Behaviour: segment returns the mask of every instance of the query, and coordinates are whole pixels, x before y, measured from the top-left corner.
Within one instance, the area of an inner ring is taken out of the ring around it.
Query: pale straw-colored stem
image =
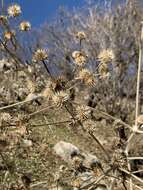
[[[119,168],[119,170],[127,174],[131,177],[138,181],[139,182],[143,184],[143,180],[142,179],[138,177],[126,170],[122,168]]]
[[[128,160],[143,160],[143,157],[128,157]]]
[[[139,113],[139,104],[140,100],[139,96],[140,86],[141,70],[142,62],[142,44],[140,40],[139,47],[139,56],[138,65],[137,80],[136,96],[136,102],[135,117],[135,127],[137,131],[138,129],[138,125],[137,120]],[[131,167],[130,162],[128,159],[129,149],[130,149],[130,145],[134,136],[136,133],[137,132],[133,130],[128,139],[127,142],[125,150],[125,153],[127,157],[127,162],[128,170],[131,171]],[[133,185],[131,177],[130,178],[130,190],[133,190]],[[131,175],[130,175],[130,176],[134,177]]]
[[[24,104],[35,100],[39,98],[40,97],[42,96],[37,96],[29,100],[26,100],[12,104],[2,107],[0,107],[0,111],[14,107],[19,106]]]

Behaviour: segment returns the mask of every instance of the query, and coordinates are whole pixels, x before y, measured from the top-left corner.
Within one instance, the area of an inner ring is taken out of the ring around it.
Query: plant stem
[[[139,58],[138,67],[137,82],[136,97],[136,107],[135,122],[135,126],[137,126],[137,118],[139,114],[139,97],[140,83],[141,72],[142,58],[142,45],[140,42],[139,49]]]
[[[1,0],[1,5],[2,15],[4,15],[4,0]]]

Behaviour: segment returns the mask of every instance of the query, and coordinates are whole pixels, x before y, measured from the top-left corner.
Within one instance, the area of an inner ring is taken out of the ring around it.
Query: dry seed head
[[[7,11],[9,16],[12,17],[16,17],[20,15],[22,11],[21,12],[21,7],[19,5],[15,4],[10,6],[9,6]]]
[[[7,40],[11,40],[13,36],[14,38],[15,34],[15,31],[13,30],[11,31],[5,31],[4,34],[4,38]]]
[[[76,111],[76,116],[78,120],[82,121],[88,119],[90,116],[91,111],[89,107],[82,105],[81,106],[77,106]]]
[[[72,56],[74,59],[78,57],[79,55],[80,57],[81,52],[79,51],[74,51],[72,54]]]
[[[84,83],[88,85],[92,85],[91,86],[95,85],[95,81],[96,82],[93,74],[87,69],[81,69],[83,70],[79,71],[79,74],[78,79],[83,80]]]
[[[6,24],[7,22],[8,21],[6,16],[2,15],[0,15],[0,24]]]
[[[29,31],[31,29],[31,25],[30,22],[26,21],[24,21],[20,23],[19,28],[21,31]]]
[[[77,32],[76,36],[79,40],[83,40],[86,39],[86,35],[84,31],[81,31]]]
[[[72,54],[72,56],[74,60],[74,61],[77,65],[81,66],[85,65],[85,64],[87,60],[87,56],[84,52],[78,51],[74,51]]]
[[[114,54],[112,50],[108,49],[107,50],[103,50],[99,53],[98,57],[98,61],[99,59],[100,63],[107,64],[111,62],[111,60],[112,62],[114,58]]]
[[[60,91],[60,92],[55,93],[52,98],[53,102],[57,107],[61,107],[65,101],[66,102],[69,98],[69,94],[68,93],[64,91]]]
[[[34,53],[33,58],[33,62],[37,62],[47,60],[48,56],[47,50],[45,49],[37,49]]]

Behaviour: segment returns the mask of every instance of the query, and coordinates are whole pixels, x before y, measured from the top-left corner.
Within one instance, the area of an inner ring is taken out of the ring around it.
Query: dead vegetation
[[[44,190],[48,189],[52,190],[57,189],[72,189],[76,190],[81,189],[95,190],[143,189],[143,156],[142,150],[143,146],[142,137],[143,132],[142,127],[143,122],[142,109],[142,79],[141,75],[142,65],[142,42],[143,44],[142,8],[139,3],[134,0],[130,0],[125,3],[117,7],[106,7],[102,8],[89,6],[82,13],[76,12],[72,14],[64,12],[60,15],[60,23],[59,21],[51,26],[43,26],[43,32],[38,34],[39,39],[36,45],[30,46],[31,41],[29,39],[29,47],[25,48],[23,43],[18,36],[31,31],[31,24],[27,21],[20,22],[18,29],[11,26],[11,19],[19,17],[22,12],[20,5],[13,5],[8,8],[8,13],[0,16],[1,31],[2,33],[0,40],[1,48],[0,75],[0,179],[0,188],[3,190],[37,190],[40,188]]]

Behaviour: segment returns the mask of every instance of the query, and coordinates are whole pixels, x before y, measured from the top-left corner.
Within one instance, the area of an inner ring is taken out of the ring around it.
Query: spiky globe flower
[[[62,107],[62,106],[65,102],[69,100],[69,94],[68,93],[64,91],[60,91],[60,92],[55,93],[52,98],[54,104],[58,107]]]
[[[100,63],[107,64],[113,61],[114,59],[114,54],[112,50],[110,49],[105,49],[107,50],[103,50],[99,53],[98,57],[98,61],[99,59]]]
[[[80,105],[82,106],[77,106],[76,111],[76,118],[81,121],[88,119],[90,116],[91,111],[90,108],[84,105]]]
[[[95,86],[96,81],[94,75],[87,69],[83,69],[79,71],[79,74],[77,78],[83,81],[85,84],[93,86],[94,84]]]
[[[7,11],[9,16],[12,17],[16,17],[20,15],[22,11],[21,12],[21,8],[18,4],[14,4],[14,5],[9,6]]]
[[[38,49],[34,52],[33,59],[32,58],[33,62],[36,62],[43,61],[47,60],[48,56],[47,50],[45,49]]]
[[[77,39],[82,40],[86,39],[86,35],[84,31],[79,31],[79,33],[78,31],[76,35]]]
[[[14,30],[10,30],[12,31],[5,31],[4,34],[4,38],[7,40],[11,40],[15,35],[16,34]]]
[[[0,15],[0,24],[6,24],[7,22],[8,21],[6,16],[2,15]]]
[[[72,54],[72,56],[74,60],[74,61],[78,66],[82,66],[86,64],[87,59],[87,55],[83,52],[79,51],[74,51]]]
[[[26,21],[24,21],[20,23],[19,28],[21,31],[29,31],[31,29],[31,25],[30,22]]]

